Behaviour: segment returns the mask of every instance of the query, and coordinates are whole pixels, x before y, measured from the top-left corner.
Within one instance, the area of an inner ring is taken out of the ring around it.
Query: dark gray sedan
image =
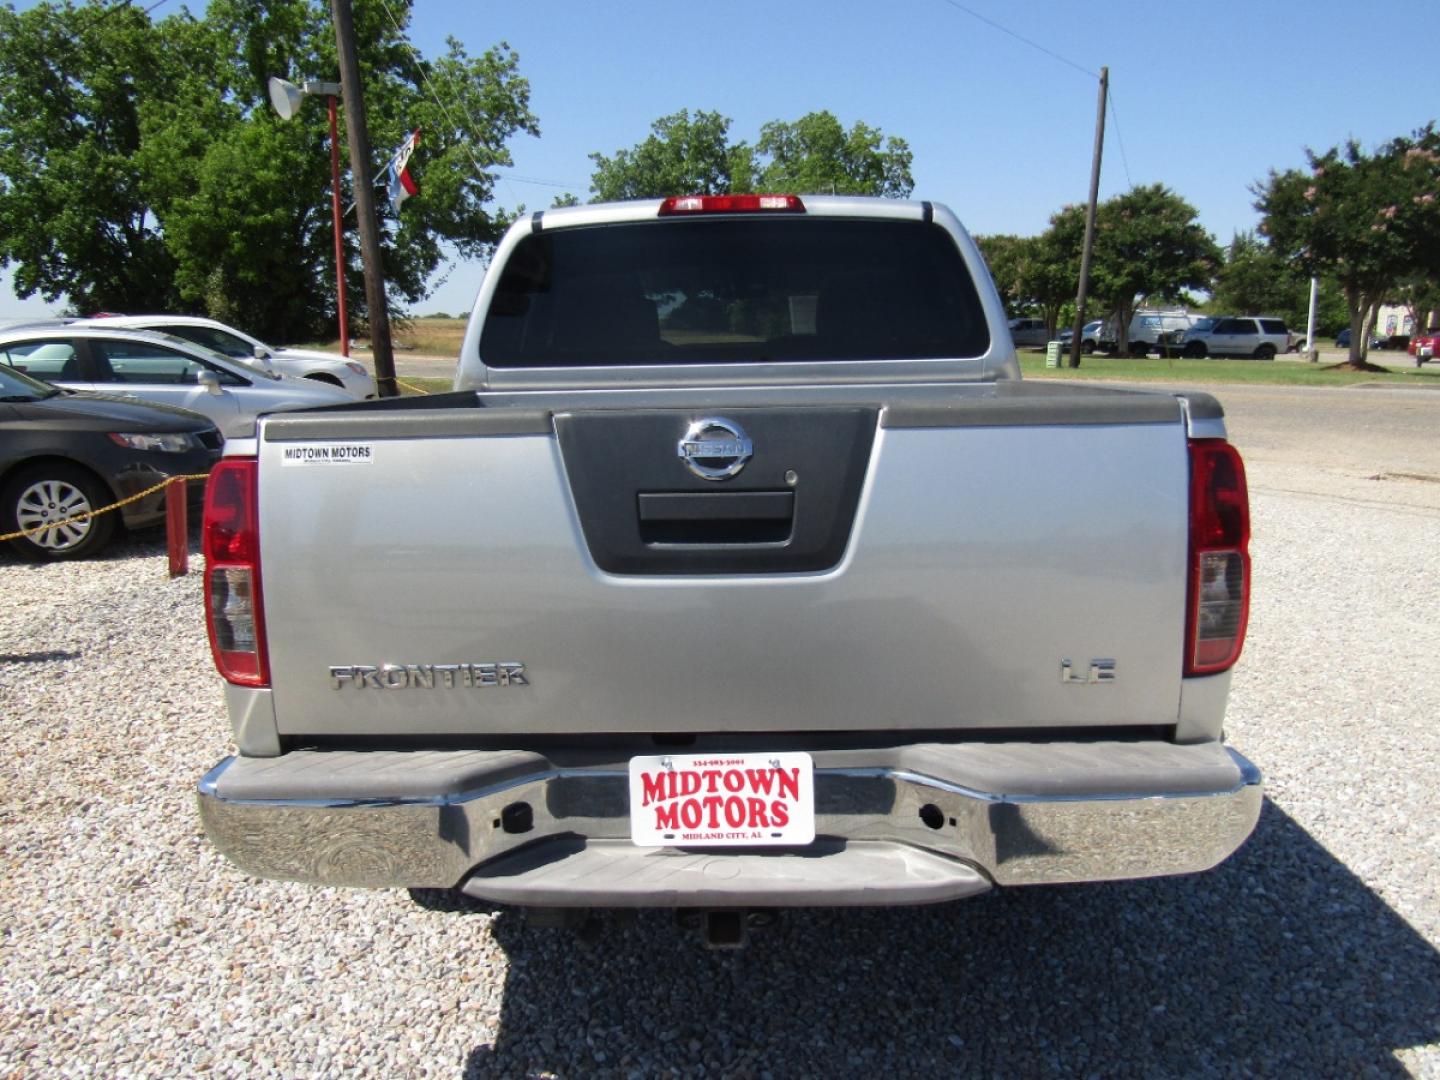
[[[219,458],[223,440],[215,425],[203,416],[179,409],[62,390],[0,365],[0,535],[27,530],[31,534],[8,541],[10,549],[25,559],[70,559],[93,555],[103,548],[119,526],[136,528],[159,523],[165,515],[163,489],[115,511],[76,521],[75,517],[106,507],[172,477],[206,473]],[[191,481],[191,493],[203,492],[203,481]]]

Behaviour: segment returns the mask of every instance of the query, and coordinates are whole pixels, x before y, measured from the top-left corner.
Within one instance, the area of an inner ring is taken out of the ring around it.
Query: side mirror
[[[257,344],[253,348],[253,357],[258,360],[267,360],[271,357],[269,351],[262,345]]]
[[[197,384],[202,387],[211,395],[220,396],[223,392],[219,377],[214,371],[204,370],[197,374]]]

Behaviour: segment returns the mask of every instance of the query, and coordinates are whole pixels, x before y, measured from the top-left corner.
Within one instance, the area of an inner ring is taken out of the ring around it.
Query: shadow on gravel
[[[680,1071],[762,1076],[870,1071],[1137,1075],[1214,1073],[1405,1074],[1393,1050],[1440,1041],[1440,954],[1287,815],[1267,801],[1257,832],[1239,854],[1213,873],[1158,881],[1008,891],[957,904],[909,909],[818,909],[787,912],[739,953],[708,953],[666,913],[648,912],[586,944],[571,931],[532,929],[518,912],[501,911],[491,928],[510,961],[497,1038],[469,1053],[463,1077]],[[494,910],[461,900],[458,910]]]

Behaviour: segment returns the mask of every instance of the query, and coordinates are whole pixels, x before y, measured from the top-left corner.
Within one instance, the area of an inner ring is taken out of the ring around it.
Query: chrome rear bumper
[[[1116,743],[928,744],[880,749],[815,751],[817,840],[807,848],[757,851],[643,849],[630,845],[626,760],[557,760],[531,752],[299,751],[273,758],[226,758],[199,783],[199,814],[214,845],[243,871],[257,876],[335,885],[382,887],[455,887],[502,902],[551,906],[833,905],[923,903],[973,894],[988,887],[1146,877],[1200,871],[1215,865],[1243,844],[1259,818],[1261,775],[1246,759],[1220,744]]]

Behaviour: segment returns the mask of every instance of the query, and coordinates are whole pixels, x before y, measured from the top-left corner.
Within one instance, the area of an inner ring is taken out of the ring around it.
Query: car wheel
[[[1267,344],[1263,344],[1257,348],[1253,354],[1255,359],[1266,361],[1274,360],[1276,354],[1276,350],[1274,346]]]
[[[104,514],[79,521],[67,520],[104,507],[113,501],[105,488],[94,475],[76,466],[56,463],[24,468],[8,482],[0,499],[0,530],[6,533],[39,528],[38,532],[10,541],[10,546],[20,557],[33,561],[83,558],[96,554],[107,544],[115,530],[116,520],[113,514]]]
[[[1095,350],[1095,344],[1090,341],[1083,341],[1081,347],[1081,353],[1087,356],[1093,354]]]
[[[328,373],[321,372],[306,374],[304,378],[313,381],[342,388],[343,384],[340,379]]]
[[[1144,342],[1131,342],[1129,345],[1129,352],[1132,357],[1139,358],[1145,358],[1148,354],[1148,345]]]
[[[1184,347],[1183,354],[1186,358],[1205,358],[1207,354],[1206,346],[1201,342],[1191,342]]]

